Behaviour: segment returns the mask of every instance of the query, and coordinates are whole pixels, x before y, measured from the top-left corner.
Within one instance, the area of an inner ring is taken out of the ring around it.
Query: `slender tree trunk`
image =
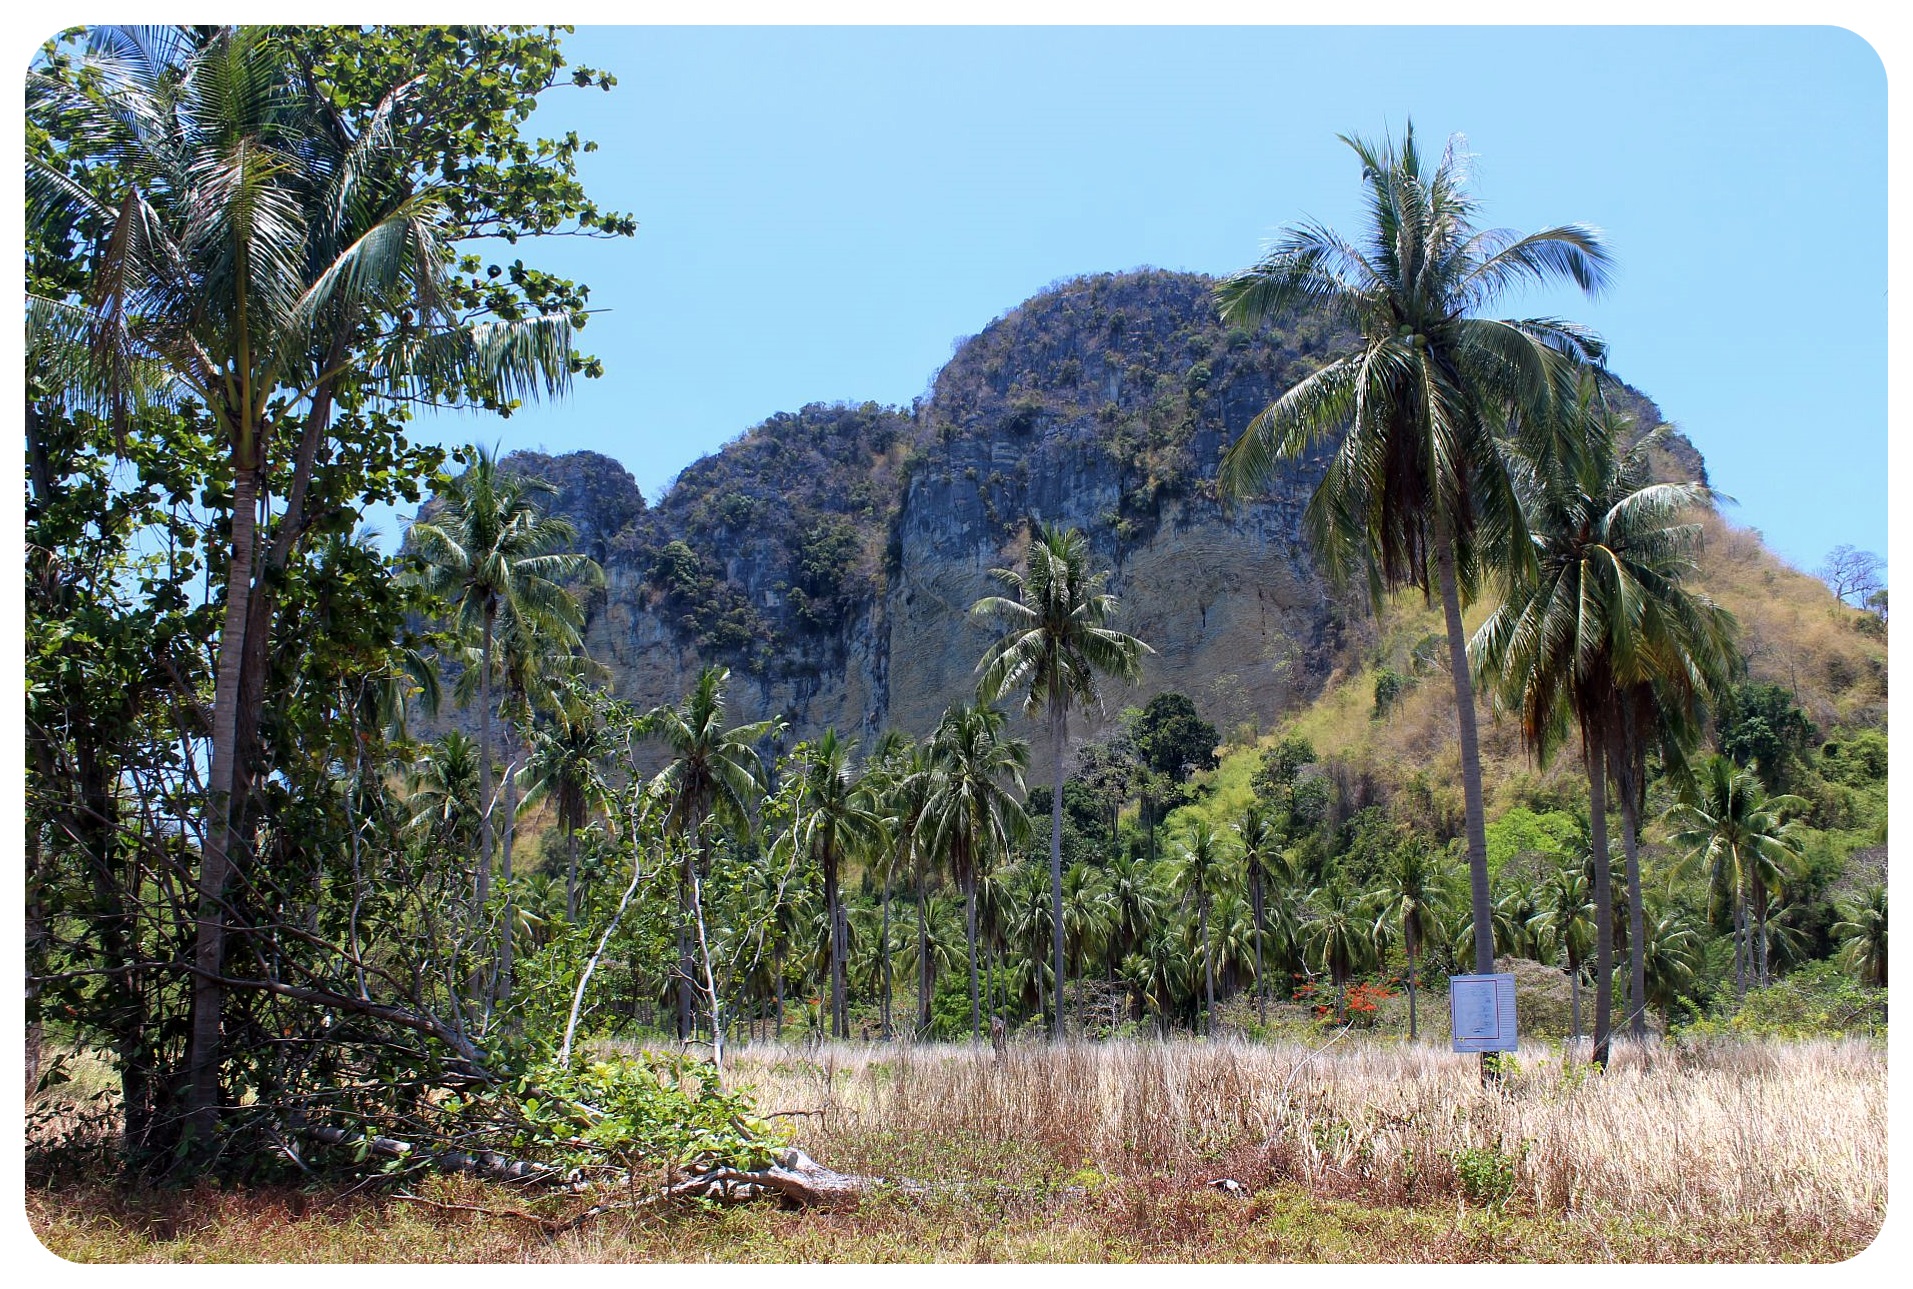
[[[482,631],[480,739],[480,853],[477,864],[476,883],[477,912],[474,921],[481,925],[490,891],[490,872],[493,849],[493,830],[492,821],[494,786],[493,781],[492,697],[491,692],[492,657],[495,609],[487,606]]]
[[[228,568],[226,609],[216,663],[211,761],[209,772],[206,826],[199,877],[191,1019],[188,1043],[186,1113],[187,1130],[197,1151],[209,1148],[219,1119],[221,1098],[220,1075],[224,990],[215,978],[223,973],[226,924],[222,905],[232,868],[231,853],[241,672],[246,643],[255,556],[259,480],[257,468],[242,464],[235,472],[232,517],[232,549]]]
[[[1053,687],[1050,696],[1051,710],[1053,766],[1051,816],[1050,860],[1054,997],[1052,1040],[1061,1041],[1064,1034],[1062,995],[1066,974],[1064,952],[1061,851],[1063,792],[1063,754],[1066,737],[1067,715],[1059,688]]]
[[[881,971],[883,983],[883,997],[880,1011],[881,1033],[884,1041],[888,1042],[892,1036],[892,1004],[893,984],[891,968],[889,935],[891,871],[886,867],[882,892],[882,916],[880,946]]]
[[[1737,880],[1734,893],[1734,934],[1736,991],[1737,1001],[1743,999],[1747,989],[1747,972],[1746,901]]]
[[[1467,658],[1453,539],[1445,513],[1437,512],[1435,530],[1438,582],[1448,637],[1452,682],[1456,701],[1464,795],[1464,816],[1474,933],[1475,971],[1479,974],[1491,973],[1495,964],[1489,875],[1487,866],[1483,796],[1473,684]],[[1483,1053],[1481,1066],[1484,1081],[1493,1076],[1489,1054]]]
[[[926,1039],[930,1031],[931,975],[927,928],[926,889],[921,862],[918,871],[916,911],[918,953],[917,1008],[916,1035],[918,1039]]]
[[[1570,954],[1569,961],[1569,970],[1571,990],[1571,1010],[1573,1037],[1577,1043],[1582,1034],[1581,1009],[1579,997],[1580,989],[1579,964]]]
[[[1203,1030],[1205,1036],[1213,1037],[1213,1020],[1215,1005],[1215,994],[1213,960],[1210,948],[1207,920],[1208,904],[1206,893],[1198,890],[1198,907],[1205,982],[1205,1007]]]
[[[515,810],[516,806],[515,761],[507,760],[504,786],[504,818],[501,849],[501,882],[506,902],[499,945],[497,997],[500,1002],[510,999],[514,967],[515,893],[513,887],[513,849],[515,837]]]
[[[1265,909],[1262,876],[1259,865],[1251,864],[1251,886],[1255,927],[1255,969],[1257,986],[1258,1024],[1267,1025],[1266,1007],[1267,993],[1263,959],[1263,941],[1265,933]],[[1412,988],[1411,984],[1411,1032],[1412,1028]]]
[[[775,999],[776,1013],[774,1037],[781,1042],[785,1008],[784,946],[781,935],[776,939],[775,960]]]
[[[827,932],[827,985],[829,992],[829,1010],[832,1038],[847,1037],[842,1000],[840,973],[842,948],[839,940],[838,927],[840,897],[837,858],[834,848],[827,840],[822,853],[822,865],[824,870]]]
[[[566,830],[567,850],[566,917],[568,924],[575,924],[577,920],[577,877],[578,873],[577,852],[577,828],[571,827]]]
[[[1768,892],[1756,862],[1752,880],[1754,926],[1753,930],[1754,964],[1753,974],[1756,987],[1765,988],[1770,982],[1768,969],[1769,951],[1768,928]]]
[[[681,1041],[695,1037],[694,1023],[695,1019],[693,994],[694,968],[690,938],[690,930],[692,874],[696,851],[694,846],[687,845],[680,862],[679,883],[679,913],[677,931],[678,965],[677,981],[679,1037]]]
[[[968,947],[970,995],[972,1015],[972,1043],[980,1041],[981,1028],[980,1019],[981,1014],[977,962],[976,906],[975,876],[973,871],[964,883],[964,893],[966,909],[966,936]]]
[[[1411,1042],[1418,1038],[1417,1021],[1417,1005],[1416,982],[1418,953],[1412,948],[1408,954],[1408,979],[1407,983],[1410,1014],[1409,1018],[1410,1024],[1409,1035]]]
[[[1590,809],[1593,856],[1595,864],[1595,896],[1597,935],[1596,958],[1596,998],[1593,1060],[1603,1068],[1609,1059],[1612,1001],[1613,965],[1613,909],[1606,815],[1606,779],[1604,762],[1597,739],[1583,737],[1590,785]]]
[[[1630,1031],[1637,1040],[1645,1040],[1647,1032],[1645,965],[1645,928],[1638,841],[1638,812],[1635,795],[1635,786],[1630,780],[1622,782],[1621,807],[1626,880],[1629,898],[1628,939]]]

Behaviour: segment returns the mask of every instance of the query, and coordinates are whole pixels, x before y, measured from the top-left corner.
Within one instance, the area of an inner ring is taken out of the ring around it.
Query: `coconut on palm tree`
[[[1025,714],[1047,716],[1051,751],[1051,919],[1055,980],[1059,1000],[1065,969],[1063,933],[1061,854],[1064,752],[1070,708],[1100,704],[1099,677],[1112,675],[1128,684],[1140,679],[1142,655],[1153,652],[1145,642],[1106,626],[1118,608],[1117,598],[1103,590],[1109,574],[1089,571],[1087,540],[1079,530],[1043,525],[1031,545],[1025,574],[1006,568],[991,572],[1016,597],[988,596],[972,605],[972,615],[998,618],[1008,630],[979,660],[978,702],[989,704],[1010,691],[1022,691]],[[1053,1012],[1052,1037],[1061,1039],[1063,1020],[1060,1005]]]
[[[1028,742],[1004,737],[1006,715],[985,703],[947,708],[931,738],[929,749],[932,777],[925,807],[932,852],[942,856],[964,896],[966,937],[968,947],[973,1041],[981,1037],[981,1010],[977,957],[977,891],[979,874],[993,858],[1008,854],[1028,831],[1028,821],[1020,803],[1028,761]]]
[[[1295,309],[1319,310],[1358,333],[1354,347],[1293,386],[1255,417],[1227,452],[1218,477],[1224,494],[1240,496],[1267,489],[1282,466],[1327,447],[1325,468],[1304,515],[1316,557],[1336,582],[1362,571],[1377,602],[1389,588],[1410,587],[1441,597],[1459,731],[1476,970],[1491,972],[1494,954],[1474,695],[1461,612],[1485,574],[1525,571],[1532,563],[1504,433],[1542,457],[1555,455],[1560,406],[1578,365],[1600,361],[1603,346],[1589,331],[1552,318],[1496,319],[1487,312],[1509,288],[1565,280],[1592,294],[1607,282],[1608,256],[1595,229],[1568,224],[1525,235],[1475,227],[1476,208],[1454,140],[1433,165],[1418,148],[1411,124],[1400,146],[1344,137],[1361,164],[1368,226],[1357,242],[1314,222],[1289,229],[1257,265],[1224,279],[1216,291],[1224,319],[1248,327]]]

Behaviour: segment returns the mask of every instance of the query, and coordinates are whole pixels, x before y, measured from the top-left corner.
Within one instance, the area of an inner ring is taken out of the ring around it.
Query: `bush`
[[[1737,1008],[1727,1015],[1704,1018],[1677,1030],[1679,1036],[1696,1038],[1722,1036],[1798,1039],[1850,1036],[1886,1037],[1886,990],[1862,986],[1830,959],[1808,964],[1766,988],[1750,990]]]
[[[1482,1206],[1498,1205],[1511,1196],[1514,1188],[1518,1157],[1507,1153],[1495,1146],[1459,1148],[1451,1155],[1464,1193],[1470,1202]]]

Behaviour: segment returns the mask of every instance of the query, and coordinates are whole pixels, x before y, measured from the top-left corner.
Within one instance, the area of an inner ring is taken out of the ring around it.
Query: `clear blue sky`
[[[568,56],[619,76],[613,92],[555,90],[533,124],[542,135],[573,127],[602,145],[583,170],[596,199],[641,221],[634,240],[521,244],[527,260],[589,281],[597,314],[582,337],[608,368],[563,404],[496,418],[443,417],[419,428],[436,437],[560,451],[591,447],[623,460],[652,499],[682,467],[774,412],[831,399],[903,403],[924,390],[954,344],[1057,278],[1142,265],[1220,273],[1247,265],[1279,226],[1307,215],[1358,228],[1358,170],[1336,133],[1397,131],[1408,115],[1435,141],[1459,130],[1475,154],[1484,222],[1523,229],[1576,220],[1604,228],[1620,269],[1607,297],[1539,296],[1512,301],[1508,311],[1557,313],[1592,324],[1609,339],[1615,371],[1654,397],[1706,454],[1715,483],[1787,559],[1810,569],[1838,542],[1886,552],[1886,76],[1869,45],[1839,28],[598,29],[569,37]]]

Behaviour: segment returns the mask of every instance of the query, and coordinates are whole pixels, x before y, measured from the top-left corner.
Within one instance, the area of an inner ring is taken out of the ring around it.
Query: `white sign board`
[[[1506,973],[1453,976],[1449,977],[1453,1050],[1459,1052],[1511,1051],[1518,1047],[1514,975]]]

